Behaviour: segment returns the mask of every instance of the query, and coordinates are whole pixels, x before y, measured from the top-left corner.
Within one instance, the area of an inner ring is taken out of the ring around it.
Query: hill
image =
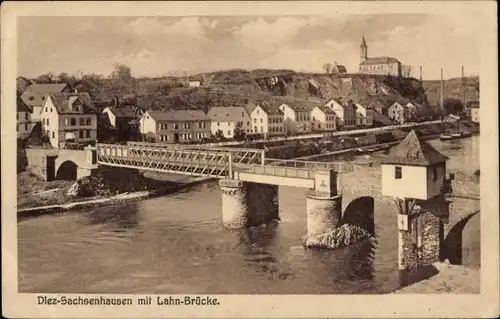
[[[462,78],[451,78],[453,79],[443,80],[443,99],[456,99],[460,101],[464,100],[463,99],[462,92]],[[479,101],[480,89],[480,84],[478,75],[473,77],[466,77],[464,80],[465,95],[465,99],[466,103],[472,101]],[[426,95],[430,105],[434,105],[438,106],[440,103],[440,81],[423,81],[423,86]]]
[[[114,96],[135,95],[146,108],[197,108],[206,110],[214,106],[243,104],[252,99],[260,100],[280,96],[292,97],[296,99],[315,98],[325,101],[331,98],[350,99],[357,101],[361,100],[367,103],[376,99],[390,104],[397,100],[405,103],[411,101],[424,106],[428,104],[424,89],[418,80],[411,78],[405,78],[360,74],[336,74],[298,73],[291,70],[275,70],[261,69],[252,71],[236,69],[199,74],[192,76],[203,80],[203,86],[199,88],[188,88],[186,78],[135,79],[128,83],[115,83],[104,79],[101,84],[92,88],[91,94],[98,100],[111,100]]]

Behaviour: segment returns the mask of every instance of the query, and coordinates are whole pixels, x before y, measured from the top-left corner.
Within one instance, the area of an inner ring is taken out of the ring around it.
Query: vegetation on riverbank
[[[146,177],[142,174],[134,170],[116,169],[104,169],[99,171],[96,175],[83,178],[77,181],[54,181],[46,182],[39,179],[29,172],[23,172],[18,175],[18,208],[27,208],[54,205],[61,205],[85,200],[89,201],[99,199],[106,198],[120,194],[132,192],[149,191],[160,194],[164,194],[177,189],[180,184],[166,179],[160,180],[153,178]]]

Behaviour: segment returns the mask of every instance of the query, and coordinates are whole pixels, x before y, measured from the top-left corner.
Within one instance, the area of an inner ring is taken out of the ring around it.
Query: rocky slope
[[[443,80],[443,98],[448,99],[457,99],[462,101],[463,97],[462,92],[462,78],[452,78],[454,79]],[[464,82],[465,100],[466,102],[473,101],[479,101],[480,91],[480,81],[478,76],[473,77],[466,77]],[[423,81],[423,87],[428,100],[431,105],[439,105],[440,101],[440,81]]]

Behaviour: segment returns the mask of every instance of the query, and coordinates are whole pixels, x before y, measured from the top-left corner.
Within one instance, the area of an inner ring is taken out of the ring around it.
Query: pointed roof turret
[[[360,47],[367,47],[366,41],[364,35],[362,37],[362,41]]]
[[[419,138],[415,130],[412,130],[405,138],[403,141],[391,150],[387,158],[382,161],[382,164],[397,164],[402,165],[425,166],[446,162],[449,158],[442,154],[428,143]]]

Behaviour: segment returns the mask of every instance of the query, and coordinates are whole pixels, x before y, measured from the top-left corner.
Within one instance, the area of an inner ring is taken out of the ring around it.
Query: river
[[[26,219],[18,223],[19,292],[48,293],[168,293],[319,294],[388,293],[400,287],[397,269],[397,239],[396,220],[375,212],[375,223],[385,227],[377,227],[377,239],[336,251],[317,251],[304,249],[300,240],[306,230],[305,189],[280,187],[280,215],[282,219],[277,227],[260,228],[248,230],[228,230],[223,228],[221,221],[221,195],[216,181],[210,181],[168,196],[121,205],[110,206]],[[479,135],[468,139],[446,143],[434,140],[430,143],[449,157],[449,170],[471,175],[479,166]],[[468,251],[477,259],[479,246]],[[479,233],[475,231],[472,236],[477,237]]]

